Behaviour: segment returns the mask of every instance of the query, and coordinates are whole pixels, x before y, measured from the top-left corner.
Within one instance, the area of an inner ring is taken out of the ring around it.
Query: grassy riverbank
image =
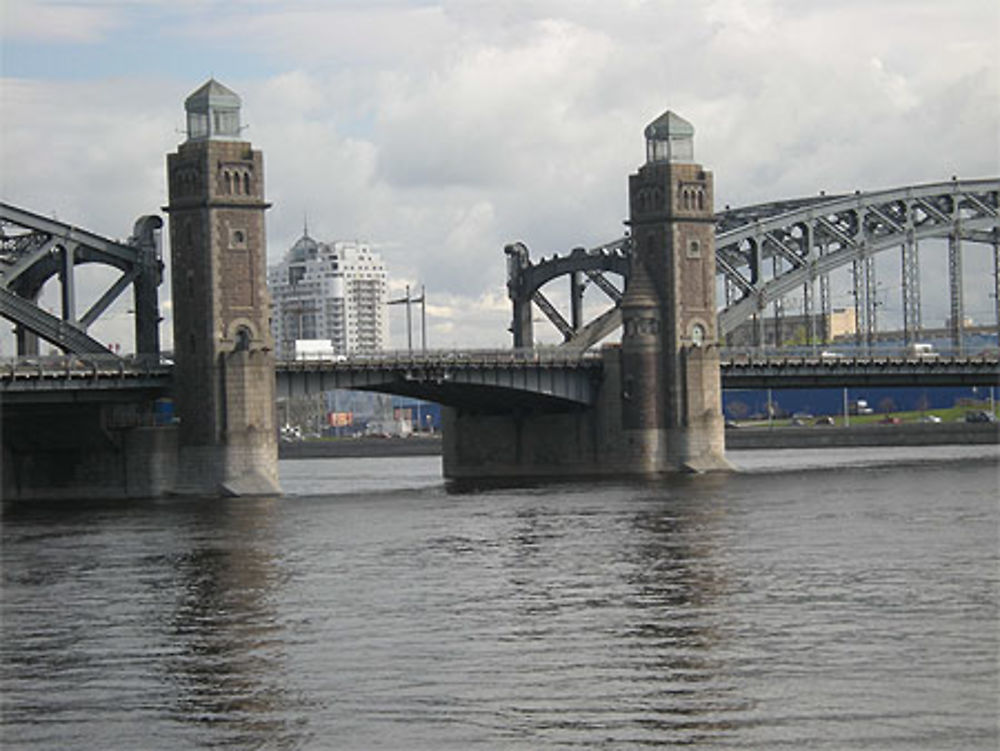
[[[904,411],[898,411],[865,415],[851,415],[846,420],[843,414],[826,416],[822,415],[814,415],[776,419],[770,422],[766,420],[740,420],[727,423],[728,427],[785,427],[805,425],[816,425],[818,420],[833,419],[833,426],[857,426],[883,423],[889,418],[898,419],[902,424],[932,422],[932,416],[938,418],[942,423],[964,422],[968,412],[990,411],[990,405],[986,402],[973,406],[959,406],[943,409]],[[1000,409],[995,405],[993,411],[994,416],[1000,418]]]

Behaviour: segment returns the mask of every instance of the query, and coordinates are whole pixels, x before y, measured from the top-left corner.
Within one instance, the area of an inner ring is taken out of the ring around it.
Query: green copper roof
[[[646,127],[645,136],[647,140],[665,140],[686,137],[694,137],[694,128],[690,123],[673,112],[668,110]]]
[[[212,78],[188,97],[185,101],[185,108],[190,111],[207,111],[208,107],[217,108],[239,108],[241,103],[240,97],[234,92]]]

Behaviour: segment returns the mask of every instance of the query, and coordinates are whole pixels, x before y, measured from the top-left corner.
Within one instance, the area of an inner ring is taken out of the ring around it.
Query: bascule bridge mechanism
[[[159,243],[159,231],[163,223],[159,217],[151,215],[140,217],[135,223],[131,237],[126,242],[116,242],[89,231],[0,202],[0,315],[15,324],[18,355],[39,355],[39,339],[47,341],[67,354],[112,355],[110,349],[89,334],[88,329],[131,286],[133,294],[135,353],[145,355],[160,355],[158,294],[163,268]],[[85,264],[98,264],[114,270],[118,276],[82,314],[78,314],[77,267]],[[60,291],[60,314],[51,313],[38,304],[44,286],[52,278],[58,279]]]
[[[808,328],[807,341],[824,344],[831,341],[829,326],[833,306],[830,273],[845,266],[851,273],[855,328],[854,343],[871,348],[878,339],[879,282],[876,278],[875,256],[898,252],[902,332],[905,344],[917,342],[925,328],[921,315],[920,251],[946,254],[948,303],[947,336],[954,350],[961,351],[967,321],[963,288],[963,243],[987,244],[993,251],[991,297],[996,308],[994,321],[1000,319],[1000,179],[949,181],[876,192],[797,199],[718,211],[715,216],[716,276],[720,292],[719,333],[724,343],[731,343],[736,328],[750,326],[750,345],[762,346],[767,340],[765,325],[780,328],[788,295],[797,294],[801,299],[802,319]],[[534,308],[543,313],[563,337],[562,347],[585,350],[621,326],[621,298],[627,284],[632,238],[628,235],[591,249],[575,248],[570,253],[531,260],[528,247],[520,241],[507,246],[507,287],[513,310],[512,330],[514,347],[532,347],[534,335]],[[588,322],[583,316],[583,293],[592,286],[600,290],[611,306]],[[543,289],[547,283],[569,277],[569,316],[564,315]]]

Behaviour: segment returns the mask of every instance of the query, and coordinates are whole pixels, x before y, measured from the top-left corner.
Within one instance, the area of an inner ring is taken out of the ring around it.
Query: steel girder
[[[803,284],[820,277],[841,266],[858,262],[864,278],[862,308],[867,333],[874,333],[874,304],[868,271],[870,259],[877,253],[931,238],[952,238],[981,241],[1000,225],[1000,180],[995,179],[952,181],[842,197],[765,218],[716,234],[716,248],[719,270],[743,291],[743,298],[719,313],[720,331],[727,332]],[[792,263],[782,274],[763,279],[761,260],[776,254]],[[911,290],[915,282],[913,268],[909,270]],[[915,317],[911,306],[910,321]]]
[[[511,327],[515,347],[532,347],[533,329],[531,303],[537,305],[564,337],[564,346],[585,350],[620,324],[620,312],[616,310],[623,292],[604,275],[611,273],[627,278],[629,238],[621,238],[611,243],[591,249],[577,247],[565,256],[554,255],[531,263],[527,246],[519,242],[506,246],[505,251],[508,257],[508,293],[513,305],[513,322]],[[583,276],[610,298],[615,307],[588,325],[583,323],[582,302],[585,286]],[[569,276],[571,316],[569,322],[541,291],[541,286],[560,276]]]
[[[276,363],[277,396],[298,397],[335,389],[354,389],[405,395],[468,410],[490,413],[507,413],[523,409],[555,412],[581,409],[594,404],[603,366],[601,358],[558,348],[547,351],[522,350],[392,353],[353,357],[342,361],[286,360]]]
[[[70,354],[109,353],[108,349],[87,334],[87,330],[130,285],[134,291],[136,353],[153,354],[159,351],[159,313],[157,295],[163,268],[156,231],[163,225],[160,217],[148,215],[136,221],[132,235],[126,243],[117,242],[80,228],[0,202],[0,315],[18,325],[19,350],[23,354],[37,354],[37,336],[45,339]],[[76,313],[75,266],[86,263],[96,263],[117,269],[121,275],[79,318]],[[60,281],[62,312],[57,317],[34,304],[45,283],[57,275]]]
[[[997,260],[993,284],[1000,296],[1000,179],[994,178],[909,186],[877,192],[803,198],[732,209],[728,206],[716,215],[716,271],[724,279],[725,303],[719,312],[719,335],[730,333],[744,321],[757,316],[759,337],[765,309],[802,287],[808,313],[813,309],[813,286],[818,280],[820,308],[826,322],[831,311],[829,273],[848,264],[854,265],[858,332],[866,342],[878,339],[876,294],[873,255],[894,248],[901,248],[904,297],[904,328],[907,337],[915,337],[921,326],[918,242],[930,238],[951,240],[949,284],[953,327],[960,327],[963,317],[961,294],[961,241],[993,244]],[[531,301],[538,301],[539,287],[558,276],[576,273],[619,273],[627,283],[630,238],[623,237],[592,250],[576,249],[567,256],[531,261],[524,243],[508,244],[508,293],[514,306],[514,346],[531,346]],[[565,347],[589,348],[621,324],[620,297],[610,296],[616,306],[585,326],[574,327],[561,316],[554,322],[566,337]],[[828,341],[831,332],[826,328],[810,337]],[[766,261],[773,267],[768,275]]]

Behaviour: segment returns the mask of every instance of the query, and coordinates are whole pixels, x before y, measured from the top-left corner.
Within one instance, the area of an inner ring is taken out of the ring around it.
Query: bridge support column
[[[168,160],[175,355],[174,379],[179,430],[179,464],[177,493],[204,496],[278,494],[276,408],[273,346],[269,324],[269,298],[266,286],[266,245],[264,221],[263,162],[261,153],[240,139],[239,97],[212,79],[187,99],[188,138]]]
[[[160,351],[159,327],[160,319],[158,303],[158,288],[160,281],[160,251],[157,232],[162,226],[162,219],[154,216],[144,216],[135,223],[131,244],[139,248],[142,272],[138,274],[133,285],[133,290],[135,317],[135,352],[142,355],[157,355]]]
[[[17,355],[22,356],[37,356],[39,353],[39,337],[32,331],[22,325],[18,325],[15,330]]]
[[[636,471],[637,463],[632,451],[646,452],[646,444],[630,442],[623,428],[620,400],[621,388],[621,349],[611,346],[603,350],[603,376],[596,403],[591,407],[556,413],[521,411],[515,414],[473,412],[450,407],[443,407],[443,473],[448,480],[464,482],[514,481],[526,478],[575,479],[590,477],[630,476],[645,473]]]
[[[724,456],[724,423],[721,412],[721,390],[715,298],[715,247],[712,174],[693,161],[693,126],[669,110],[646,128],[647,161],[629,180],[630,220],[633,245],[629,283],[622,306],[625,328],[622,341],[622,413],[626,431],[646,448],[636,456],[638,473],[685,471],[701,472],[732,469]]]
[[[693,161],[693,126],[669,111],[646,128],[647,162],[629,180],[631,243],[628,282],[621,304],[623,331],[621,346],[603,349],[604,378],[594,407],[560,414],[482,415],[446,410],[444,426],[444,473],[448,478],[626,476],[655,477],[678,472],[706,472],[732,469],[725,458],[715,292],[716,257],[712,175]],[[526,252],[516,244],[508,247],[508,290],[515,303],[515,343],[520,329],[517,302],[525,299],[519,282]],[[570,299],[575,301],[577,281],[573,280]]]
[[[217,386],[216,401],[218,423],[214,425],[213,440],[204,440],[207,436],[203,430],[184,431],[184,416],[181,417],[181,443],[179,449],[179,471],[174,493],[180,495],[214,495],[225,496],[268,495],[280,493],[276,457],[274,378],[274,361],[262,352],[237,351],[221,354],[210,379]]]
[[[507,256],[507,281],[508,295],[512,302],[513,312],[511,331],[515,348],[529,348],[533,346],[532,300],[530,294],[525,290],[524,272],[528,264],[528,249],[521,243],[514,243],[504,248]]]
[[[921,320],[919,248],[913,228],[908,228],[905,242],[902,246],[901,254],[902,268],[902,292],[904,343],[908,345],[919,339],[922,325]]]
[[[997,330],[998,340],[1000,342],[1000,229],[995,228],[992,232],[993,236],[993,262],[993,291],[995,310],[995,322]]]
[[[955,352],[959,353],[963,352],[964,336],[964,306],[963,283],[963,266],[961,232],[958,224],[948,237],[948,261],[950,313],[948,325],[952,348]]]
[[[154,426],[153,401],[141,399],[137,401],[107,402],[45,402],[6,404],[0,428],[0,496],[6,500],[61,500],[159,497],[173,489],[176,477],[177,431],[173,426]]]

